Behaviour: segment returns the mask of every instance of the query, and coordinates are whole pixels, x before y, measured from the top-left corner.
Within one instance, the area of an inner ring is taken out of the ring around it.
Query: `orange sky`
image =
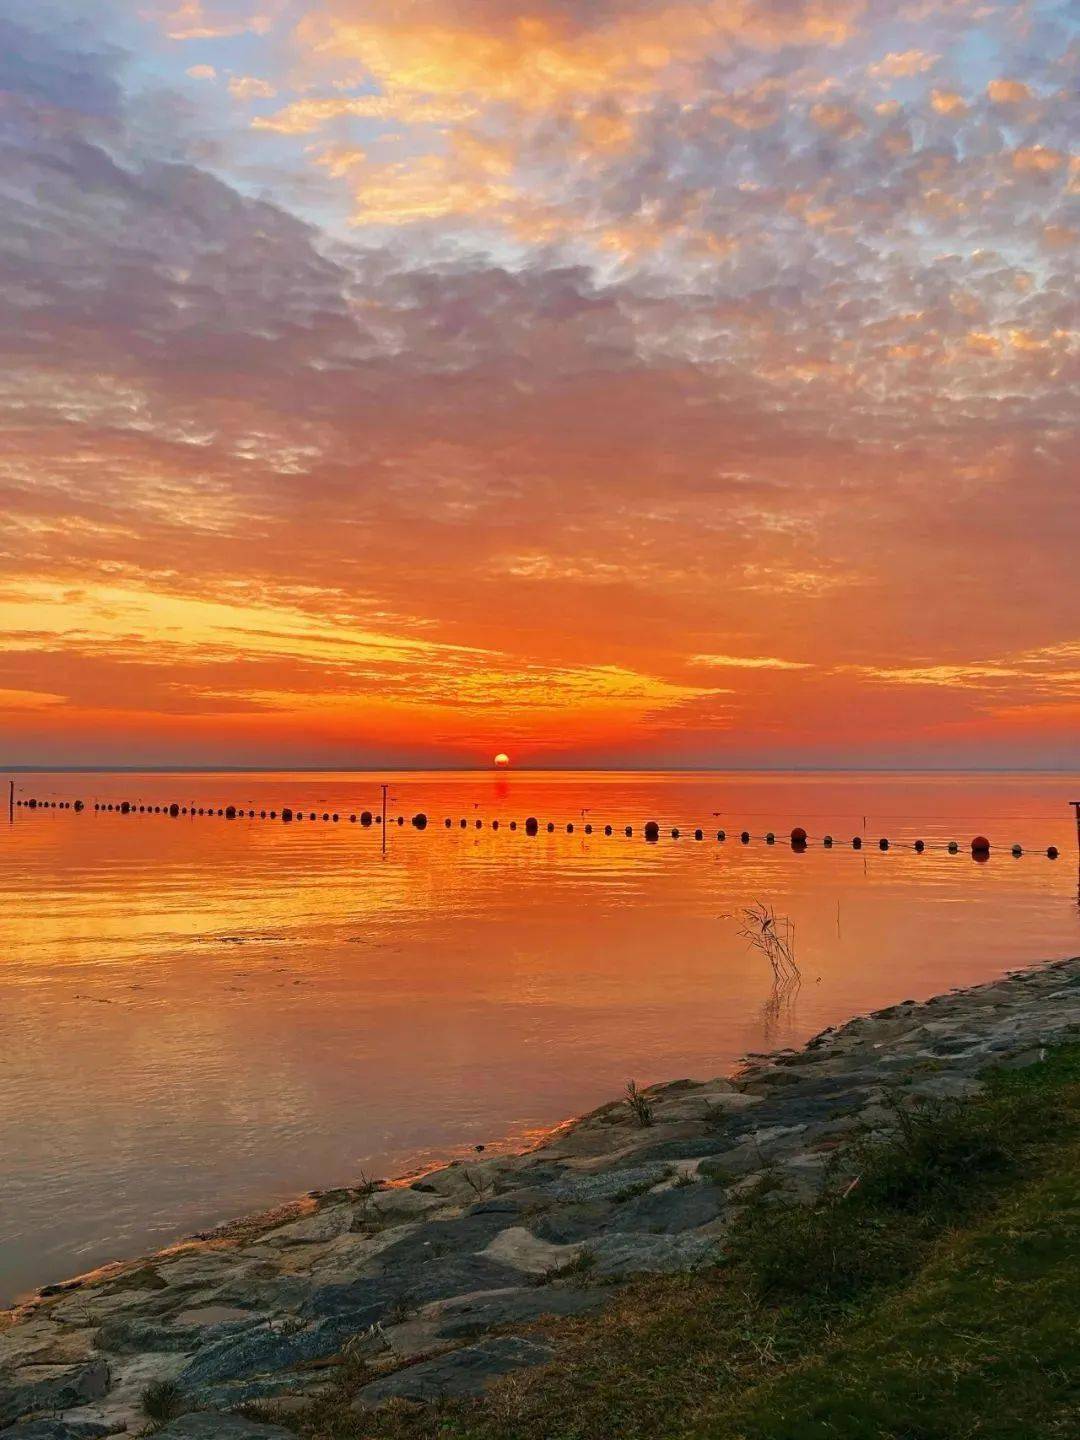
[[[34,11],[0,0],[0,122],[7,161],[0,175],[0,764],[473,764],[505,748],[518,764],[1080,765],[1080,493],[1076,465],[1076,256],[1080,162],[1071,151],[1080,40],[1062,2],[898,4],[876,0],[144,0],[42,0]]]

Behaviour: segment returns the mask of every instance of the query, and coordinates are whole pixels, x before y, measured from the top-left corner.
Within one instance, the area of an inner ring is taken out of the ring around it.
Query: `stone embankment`
[[[645,1114],[618,1100],[562,1129],[529,1153],[451,1164],[408,1184],[364,1186],[314,1194],[285,1214],[251,1220],[152,1257],[51,1287],[0,1323],[0,1440],[72,1440],[143,1429],[140,1398],[151,1381],[173,1381],[192,1411],[156,1433],[164,1437],[284,1437],[287,1431],[228,1415],[234,1407],[265,1397],[296,1404],[328,1385],[340,1356],[364,1358],[375,1377],[359,1391],[357,1405],[476,1392],[493,1376],[546,1361],[551,1351],[529,1328],[539,1317],[594,1311],[624,1277],[709,1265],[717,1255],[733,1215],[766,1173],[773,1201],[812,1201],[842,1168],[843,1147],[854,1137],[891,1128],[895,1105],[962,1098],[980,1089],[979,1072],[990,1066],[1032,1064],[1049,1046],[1080,1034],[1080,958],[1009,974],[1001,980],[918,1003],[907,1001],[824,1032],[801,1049],[751,1056],[732,1078],[659,1084],[643,1093]]]

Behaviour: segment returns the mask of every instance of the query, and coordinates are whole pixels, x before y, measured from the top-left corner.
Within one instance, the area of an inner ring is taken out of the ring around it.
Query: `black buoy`
[[[361,811],[360,822],[365,827],[372,825],[372,813],[367,810]]]
[[[517,821],[515,820],[510,822],[509,827],[511,831],[517,831]]]
[[[919,839],[914,842],[914,848],[916,852],[921,853],[925,850],[925,844],[923,840]]]
[[[645,839],[651,843],[658,841],[659,835],[659,825],[654,820],[646,823],[644,830]]]
[[[421,831],[426,828],[428,821],[426,814],[421,812],[413,816],[412,821],[413,827]]]
[[[888,850],[889,846],[889,840],[886,838],[881,838],[879,841],[879,848],[883,851]]]
[[[500,827],[500,820],[496,819],[492,821],[492,829],[497,831]]]
[[[1051,859],[1057,859],[1059,854],[1057,846],[1050,845],[1047,850],[1047,857]]]
[[[444,820],[444,824],[446,828],[452,828],[452,820],[449,816]]]
[[[231,806],[226,807],[225,818],[230,819],[230,820],[235,818],[237,813],[235,807]]]
[[[958,853],[959,847],[957,842],[951,840],[947,847],[949,853],[954,854]]]
[[[775,833],[770,831],[766,833],[765,840],[767,844],[771,845],[775,843]]]
[[[703,838],[703,832],[700,828],[696,828],[694,833],[694,837],[696,841],[701,841]]]
[[[587,823],[584,828],[584,830],[587,835],[591,835],[593,831],[593,827],[591,823]]]
[[[750,843],[750,833],[744,830],[740,835],[740,841],[743,845]]]
[[[285,807],[281,813],[281,819],[285,822],[291,822],[293,818],[293,811],[289,808]]]
[[[717,841],[721,841],[721,842],[726,840],[726,832],[722,829],[718,830],[716,835]]]
[[[475,829],[481,829],[483,823],[482,819],[477,818],[475,822]]]
[[[175,802],[169,806],[168,814],[175,819],[179,814],[179,805]]]
[[[671,831],[671,838],[676,839],[680,838],[680,831],[678,827],[673,827]]]
[[[852,848],[858,850],[862,848],[862,841],[861,837],[857,836],[852,839]]]
[[[604,828],[604,832],[605,836],[611,836],[613,833],[613,828],[610,824],[606,824]]]
[[[546,828],[549,833],[553,833],[555,829],[554,822],[548,821]]]
[[[1011,852],[1014,857],[1020,857],[1023,853],[1021,844],[1017,843],[1012,846]]]
[[[633,833],[633,828],[630,824],[625,827],[625,835],[628,837],[632,837]]]
[[[567,824],[566,829],[567,833],[574,833],[574,826],[572,822]]]
[[[807,840],[807,833],[803,827],[797,826],[792,829],[790,839],[793,845],[805,845]]]
[[[535,836],[538,832],[538,820],[534,817],[527,817],[525,824],[525,830],[528,835]]]
[[[80,799],[75,801],[73,807],[76,812],[81,812],[84,808],[84,802]]]
[[[467,819],[463,817],[459,823],[459,828],[467,828]]]

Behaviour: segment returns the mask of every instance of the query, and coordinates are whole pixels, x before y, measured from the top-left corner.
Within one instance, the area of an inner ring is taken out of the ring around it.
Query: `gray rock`
[[[630,1166],[621,1170],[608,1170],[564,1179],[549,1187],[548,1194],[555,1200],[583,1201],[615,1199],[639,1185],[657,1184],[667,1176],[670,1167],[660,1162]]]
[[[157,1440],[295,1440],[295,1434],[279,1426],[248,1420],[238,1416],[205,1412],[196,1412],[179,1417],[155,1433]]]
[[[66,1421],[51,1419],[38,1419],[17,1424],[3,1431],[4,1440],[98,1440],[109,1433],[109,1427],[91,1422]]]
[[[277,1398],[287,1394],[293,1394],[302,1389],[306,1392],[314,1388],[326,1388],[326,1371],[310,1376],[288,1370],[279,1374],[226,1382],[198,1388],[188,1393],[190,1402],[200,1410],[231,1410],[254,1401]]]
[[[294,1332],[267,1329],[251,1330],[202,1349],[176,1379],[179,1388],[191,1395],[211,1383],[239,1379],[270,1371],[275,1372],[289,1369],[299,1364],[336,1353],[349,1332],[346,1327],[325,1321]],[[365,1328],[381,1316],[374,1314],[370,1320],[357,1319],[357,1328]]]
[[[135,1354],[147,1352],[185,1352],[227,1339],[265,1322],[264,1317],[252,1316],[249,1320],[228,1322],[205,1326],[189,1325],[174,1326],[135,1319],[118,1319],[106,1322],[97,1333],[95,1340],[97,1348],[111,1354]]]
[[[711,1184],[700,1182],[643,1194],[616,1208],[611,1227],[618,1232],[658,1232],[676,1234],[708,1224],[717,1219],[725,1208],[725,1198],[722,1190]]]
[[[636,1152],[635,1159],[642,1163],[659,1162],[673,1163],[678,1161],[706,1158],[732,1146],[736,1132],[726,1126],[700,1138],[678,1139],[659,1141]],[[743,1125],[738,1133],[742,1133]]]
[[[448,1301],[434,1318],[436,1333],[446,1339],[470,1338],[502,1325],[527,1323],[547,1315],[566,1316],[592,1312],[602,1307],[606,1299],[603,1289],[577,1290],[544,1286],[463,1297]]]
[[[110,1371],[106,1360],[98,1358],[84,1365],[63,1370],[59,1374],[37,1375],[0,1388],[0,1427],[40,1411],[58,1411],[76,1407],[102,1398],[107,1394],[110,1384]]]
[[[516,1369],[544,1364],[554,1355],[551,1347],[518,1337],[508,1336],[490,1339],[406,1368],[368,1384],[360,1390],[355,1408],[375,1406],[391,1399],[431,1400],[449,1396],[462,1396],[480,1394],[489,1381]]]
[[[605,1200],[595,1200],[568,1204],[556,1207],[528,1222],[528,1228],[539,1238],[555,1244],[573,1244],[591,1239],[607,1229],[616,1207],[613,1202]]]
[[[640,1273],[668,1273],[692,1269],[715,1258],[717,1253],[716,1241],[691,1233],[674,1235],[658,1234],[613,1233],[602,1237],[589,1247],[594,1263],[592,1273],[599,1277],[609,1278]]]
[[[507,1223],[505,1211],[486,1210],[479,1213],[472,1213],[453,1220],[431,1220],[381,1251],[376,1260],[381,1272],[388,1273],[429,1263],[436,1258],[449,1255],[467,1255],[482,1250]]]
[[[476,1254],[429,1261],[411,1268],[345,1283],[322,1286],[313,1293],[306,1309],[312,1315],[332,1318],[337,1322],[351,1322],[355,1332],[385,1319],[390,1312],[403,1306],[416,1306],[468,1292],[518,1287],[521,1279],[520,1271]],[[502,1229],[505,1217],[493,1215]]]

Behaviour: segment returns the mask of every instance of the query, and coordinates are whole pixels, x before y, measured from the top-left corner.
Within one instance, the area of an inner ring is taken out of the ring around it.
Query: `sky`
[[[1063,0],[39,0],[0,1],[0,765],[483,765],[503,749],[518,766],[1080,766],[1080,543],[1076,257],[1080,223],[1077,93],[1080,11]]]

